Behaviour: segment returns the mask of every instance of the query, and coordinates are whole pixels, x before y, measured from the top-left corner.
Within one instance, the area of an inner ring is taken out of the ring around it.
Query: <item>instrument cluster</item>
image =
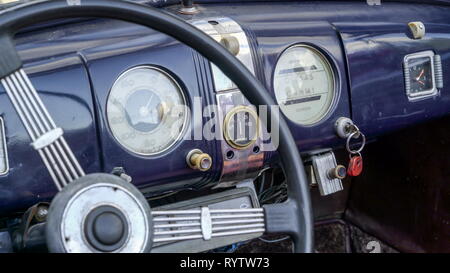
[[[152,65],[139,65],[122,72],[113,85],[107,98],[106,116],[109,128],[116,141],[126,150],[134,154],[150,157],[166,152],[179,141],[190,121],[190,109],[186,98],[188,90],[182,90],[184,85],[168,70]],[[275,99],[284,115],[298,127],[310,127],[319,124],[328,117],[336,103],[339,89],[338,78],[335,73],[336,69],[328,55],[319,48],[308,44],[297,43],[286,47],[281,51],[273,68],[272,86]],[[218,107],[219,129],[223,138],[220,145],[223,162],[221,180],[241,180],[253,176],[263,165],[264,151],[268,146],[260,140],[261,134],[260,121],[255,107],[249,103],[232,81],[226,77],[218,67],[210,63],[210,72],[212,76],[216,102]],[[208,18],[190,22],[195,26],[209,35],[224,46],[255,75],[255,68],[251,47],[247,36],[238,23],[229,18]]]

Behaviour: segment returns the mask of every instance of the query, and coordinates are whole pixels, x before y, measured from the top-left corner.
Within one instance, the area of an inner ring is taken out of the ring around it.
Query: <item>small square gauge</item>
[[[425,97],[433,96],[437,94],[437,90],[435,82],[434,67],[434,52],[430,51],[426,51],[407,55],[404,60],[404,70],[406,93],[409,99],[409,100],[413,100]]]

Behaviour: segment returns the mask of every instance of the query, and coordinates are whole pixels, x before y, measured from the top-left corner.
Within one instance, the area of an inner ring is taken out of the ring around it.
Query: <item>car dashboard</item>
[[[187,189],[196,190],[227,188],[255,179],[279,162],[275,143],[262,132],[255,132],[248,124],[258,124],[260,109],[250,104],[237,87],[212,63],[192,49],[166,35],[144,27],[116,20],[90,18],[50,22],[25,29],[14,38],[26,71],[56,122],[64,129],[66,139],[86,173],[119,172],[127,177],[149,198]],[[379,137],[401,129],[448,115],[450,111],[450,79],[447,75],[450,60],[449,7],[435,5],[387,2],[380,5],[369,5],[364,2],[307,1],[279,3],[238,2],[220,3],[198,1],[196,14],[180,14],[178,4],[164,7],[165,11],[183,19],[209,35],[232,52],[267,89],[278,104],[280,112],[287,122],[300,152],[307,159],[345,149],[346,141],[336,130],[339,118],[349,118],[366,137],[368,142],[374,142]],[[57,190],[37,154],[29,144],[28,136],[4,90],[0,87],[0,112],[3,138],[0,183],[0,205],[3,215],[20,212],[37,203],[50,201]],[[412,26],[425,26],[425,32],[417,34],[411,30]],[[347,163],[345,156],[334,160],[334,166]],[[199,162],[189,161],[194,152],[203,157]],[[205,135],[205,124],[210,129]]]

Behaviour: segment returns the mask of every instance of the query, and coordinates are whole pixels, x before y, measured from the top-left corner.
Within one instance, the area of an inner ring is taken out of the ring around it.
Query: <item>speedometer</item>
[[[317,50],[309,46],[303,45],[297,45],[287,49],[281,56],[278,61],[275,69],[274,80],[274,90],[277,102],[285,116],[295,123],[302,125],[312,125],[323,119],[331,109],[335,95],[335,80],[332,68],[325,56]]]
[[[168,149],[180,138],[187,121],[187,116],[186,101],[182,89],[172,77],[166,72],[158,68],[150,66],[140,66],[129,70],[125,72],[117,79],[112,88],[109,95],[107,105],[107,117],[110,129],[118,142],[128,150],[141,155],[153,155],[158,154]]]

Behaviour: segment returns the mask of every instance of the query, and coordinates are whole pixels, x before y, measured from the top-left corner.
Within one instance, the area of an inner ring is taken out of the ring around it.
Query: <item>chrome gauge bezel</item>
[[[227,143],[229,145],[233,148],[240,150],[246,149],[252,146],[256,141],[259,136],[259,131],[260,126],[259,119],[258,115],[254,109],[249,106],[243,105],[239,105],[230,110],[226,115],[224,119],[224,123],[223,126],[224,128],[223,133],[225,140]],[[249,113],[256,122],[255,135],[247,144],[243,145],[236,142],[229,133],[229,124],[231,120],[236,114],[241,113],[239,112],[244,112]]]
[[[170,145],[159,151],[151,153],[143,153],[132,149],[116,136],[111,126],[108,111],[108,107],[110,99],[111,94],[114,87],[119,81],[129,73],[135,70],[142,69],[149,69],[154,70],[161,73],[169,79],[175,86],[182,99],[183,104],[189,109],[190,107],[185,92],[185,90],[176,78],[167,71],[157,66],[153,65],[140,65],[128,69],[121,73],[114,82],[109,90],[108,95],[106,101],[106,106],[105,110],[106,114],[106,120],[110,133],[113,137],[120,145],[123,148],[127,151],[133,154],[145,157],[151,157],[160,155],[166,152],[175,146],[182,139],[185,134],[189,124],[190,111],[188,111],[182,116],[184,116],[182,128],[176,138],[173,139]],[[126,127],[131,127],[128,123]]]
[[[5,169],[4,171],[0,171],[0,177],[9,173],[9,163],[8,152],[7,148],[6,137],[5,126],[4,121],[2,116],[0,116],[0,127],[1,133],[0,135],[2,143],[0,145],[4,146],[3,147],[5,164]]]
[[[281,108],[280,109],[284,116],[291,122],[299,126],[306,127],[311,127],[319,125],[330,117],[330,115],[335,109],[337,105],[338,98],[340,97],[340,80],[339,71],[336,64],[332,58],[321,49],[316,46],[301,43],[297,43],[286,48],[280,53],[278,57],[274,68],[272,74],[272,79],[271,83],[273,92],[275,97],[275,101],[279,104],[277,97],[276,99],[275,80],[277,67],[281,58],[286,52],[295,48],[305,48],[315,53],[323,62],[328,68],[330,72],[332,86],[333,97],[331,98],[331,102],[326,111],[322,114],[320,118],[310,123],[301,123],[294,120],[287,116]]]
[[[434,59],[435,53],[431,49],[426,51],[418,52],[406,55],[403,60],[404,77],[405,83],[405,92],[407,96],[409,101],[412,101],[430,97],[437,95],[438,91],[437,86],[436,88],[435,67]],[[429,58],[430,62],[431,76],[431,80],[432,86],[430,89],[417,92],[413,93],[411,90],[410,84],[411,80],[409,68],[409,61],[418,58]]]

